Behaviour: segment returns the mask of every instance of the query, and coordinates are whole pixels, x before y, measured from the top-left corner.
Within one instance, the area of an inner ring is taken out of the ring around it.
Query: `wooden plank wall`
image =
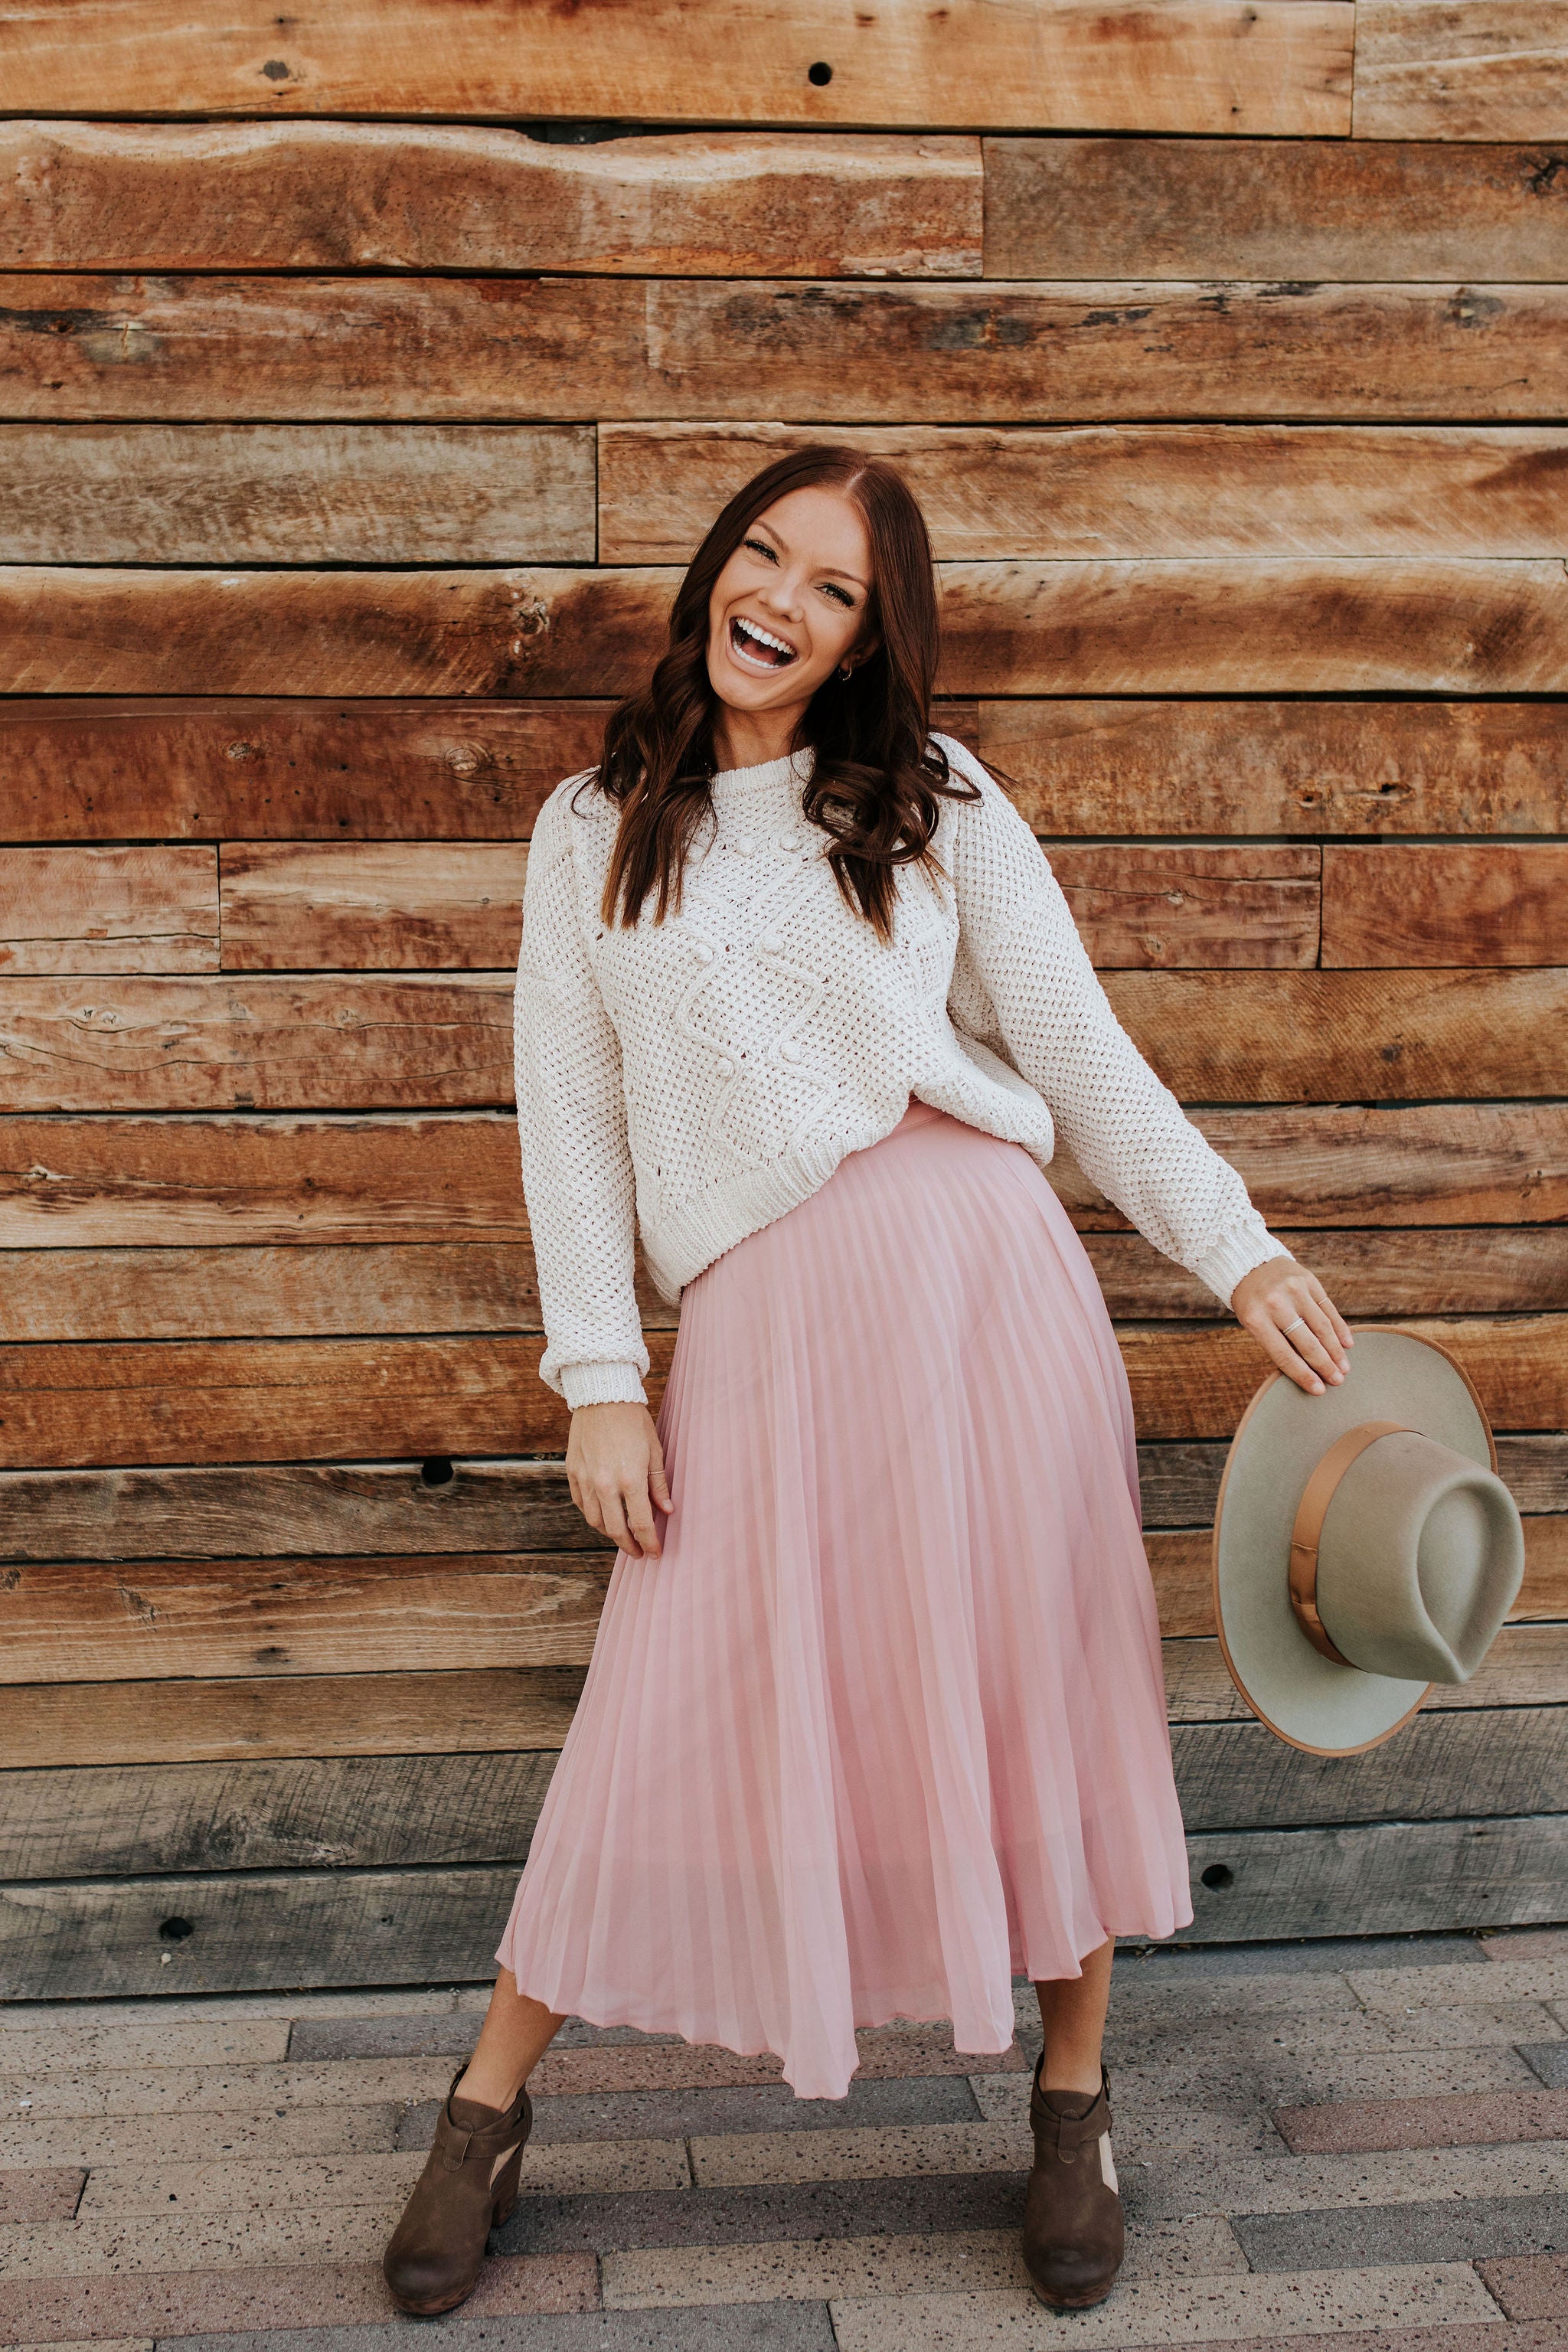
[[[509,987],[531,817],[648,661],[676,572],[727,491],[795,437],[844,437],[901,460],[932,519],[947,598],[943,722],[1012,772],[1127,1024],[1350,1313],[1441,1336],[1482,1390],[1531,1538],[1521,1607],[1481,1675],[1373,1756],[1326,1764],[1281,1748],[1241,1712],[1219,1665],[1206,1593],[1206,1535],[1226,1439],[1261,1369],[1249,1342],[1064,1166],[1059,1178],[1120,1324],[1134,1394],[1200,1937],[1290,1936],[1560,1916],[1568,1833],[1568,0],[922,1],[634,0],[580,12],[530,0],[342,0],[310,20],[139,0],[0,5],[0,1991],[27,1995],[482,1975],[581,1679],[609,1565],[564,1494],[563,1409],[537,1381],[538,1302],[509,1115]],[[671,1317],[647,1297],[656,1373],[668,1362]]]

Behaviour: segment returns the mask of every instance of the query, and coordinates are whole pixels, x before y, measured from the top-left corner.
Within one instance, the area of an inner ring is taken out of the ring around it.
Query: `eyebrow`
[[[868,594],[869,583],[852,572],[830,566],[818,566],[819,570],[831,576],[848,581]],[[760,530],[766,532],[787,553],[787,544],[774,528],[759,520],[751,527],[753,531]]]

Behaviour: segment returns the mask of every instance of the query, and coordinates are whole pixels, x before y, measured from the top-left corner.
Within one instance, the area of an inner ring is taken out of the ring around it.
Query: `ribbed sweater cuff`
[[[1192,1270],[1227,1307],[1236,1286],[1251,1269],[1274,1258],[1292,1255],[1285,1244],[1268,1232],[1261,1219],[1252,1215],[1225,1233]]]
[[[623,1402],[646,1404],[647,1399],[642,1379],[636,1363],[602,1361],[562,1366],[559,1373],[563,1396],[572,1409],[591,1404]]]

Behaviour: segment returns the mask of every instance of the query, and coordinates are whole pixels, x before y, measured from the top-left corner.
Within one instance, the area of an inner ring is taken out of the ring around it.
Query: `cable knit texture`
[[[801,810],[811,752],[715,776],[712,824],[693,845],[679,916],[608,928],[598,911],[619,810],[580,776],[561,783],[542,810],[530,849],[515,1012],[515,1066],[522,1168],[547,1341],[540,1374],[570,1404],[642,1400],[648,1362],[633,1287],[636,1230],[654,1284],[668,1300],[723,1252],[810,1196],[847,1156],[890,1134],[912,1096],[1026,1150],[1044,1169],[1059,1138],[1083,1171],[1158,1249],[1194,1273],[1225,1303],[1245,1272],[1285,1251],[1250,1204],[1239,1174],[1207,1144],[1115,1019],[1047,858],[1006,794],[961,744],[935,736],[954,771],[980,789],[978,802],[946,802],[933,843],[944,877],[903,869],[890,944],[844,903],[826,857],[826,837]]]

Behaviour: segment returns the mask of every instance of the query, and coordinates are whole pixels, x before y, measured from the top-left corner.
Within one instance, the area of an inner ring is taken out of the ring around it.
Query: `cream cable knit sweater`
[[[978,803],[946,802],[933,844],[948,882],[904,869],[890,946],[844,903],[800,798],[812,754],[718,774],[711,787],[716,825],[697,838],[679,917],[610,929],[597,911],[619,811],[576,778],[560,784],[541,813],[529,856],[515,1016],[516,1085],[523,1173],[547,1341],[540,1374],[569,1404],[641,1400],[648,1361],[634,1292],[634,1232],[639,1223],[649,1273],[667,1299],[731,1246],[809,1197],[849,1153],[879,1140],[900,1121],[911,1094],[1049,1162],[1058,1134],[1082,1170],[1157,1248],[1195,1274],[1224,1303],[1246,1271],[1283,1251],[1250,1204],[1240,1176],[1206,1143],[1115,1020],[1046,857],[1007,796],[958,742],[936,736],[955,771],[980,787]]]

